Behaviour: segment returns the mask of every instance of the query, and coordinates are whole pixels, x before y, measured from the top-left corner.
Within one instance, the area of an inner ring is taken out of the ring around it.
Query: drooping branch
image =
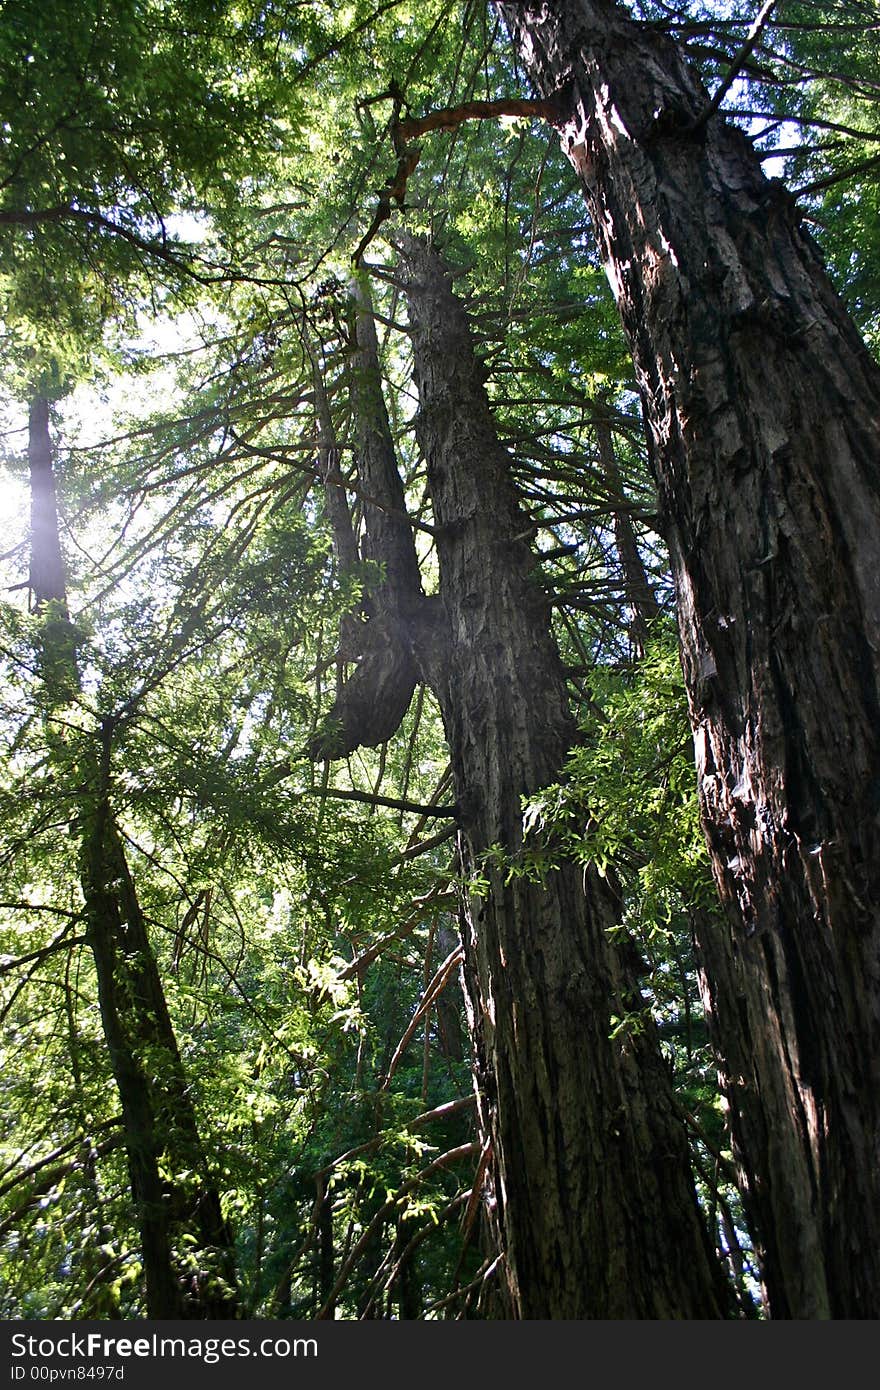
[[[434,806],[352,789],[322,788],[309,792],[310,795],[360,802],[368,805],[379,806],[420,815],[426,818],[444,818],[455,819],[458,809],[454,806]]]
[[[404,1197],[419,1187],[422,1182],[439,1170],[476,1155],[480,1149],[480,1144],[472,1142],[450,1149],[433,1160],[419,1173],[404,1183],[377,1211],[359,1238],[341,1269],[331,1293],[317,1315],[317,1321],[326,1319],[332,1306],[344,1287],[358,1259],[378,1229]]]
[[[30,228],[50,224],[69,224],[103,232],[124,242],[146,256],[168,266],[184,277],[204,286],[239,283],[276,287],[289,287],[289,279],[284,277],[260,276],[233,269],[231,265],[215,265],[191,253],[187,257],[169,247],[179,245],[162,237],[157,240],[146,237],[96,210],[80,208],[72,204],[62,204],[43,209],[0,209],[0,226]],[[197,261],[201,261],[205,268],[200,270],[196,268]],[[180,251],[188,250],[181,245]]]
[[[383,1091],[387,1088],[420,1020],[435,1001],[449,982],[453,972],[462,961],[462,949],[460,945],[456,945],[439,967],[425,989],[414,1014],[398,1044],[389,1064],[388,1069],[379,1089]]]

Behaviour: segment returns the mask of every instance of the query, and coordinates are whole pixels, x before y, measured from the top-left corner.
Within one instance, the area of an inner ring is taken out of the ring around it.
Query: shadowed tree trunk
[[[358,274],[350,286],[354,344],[349,365],[352,403],[357,425],[357,471],[364,512],[364,532],[360,559],[378,565],[381,574],[365,596],[364,609],[368,620],[356,626],[344,625],[360,660],[310,746],[311,757],[342,757],[358,746],[379,746],[395,732],[408,710],[419,677],[413,650],[414,629],[425,609],[419,568],[381,385],[375,324],[366,276]],[[338,553],[347,551],[346,522],[336,502],[330,514]]]
[[[102,1026],[122,1110],[131,1188],[141,1243],[149,1318],[194,1319],[235,1317],[237,1308],[232,1235],[222,1216],[219,1195],[209,1176],[189,1091],[155,959],[110,800],[113,722],[102,725],[100,753],[89,752],[78,760],[82,881],[87,938],[95,963]],[[34,611],[47,613],[39,639],[44,681],[49,704],[54,707],[73,697],[79,685],[74,637],[68,618],[65,568],[60,547],[48,405],[42,399],[31,407],[29,439],[32,497],[30,585]],[[58,748],[69,764],[69,749]]]
[[[530,869],[523,831],[521,798],[558,778],[576,732],[532,552],[523,537],[530,531],[510,483],[508,457],[498,442],[463,309],[452,294],[447,274],[433,253],[414,241],[405,242],[404,264],[420,406],[418,432],[428,469],[441,571],[440,609],[411,588],[405,633],[421,675],[433,688],[441,706],[454,769],[461,829],[460,848],[466,875],[485,879],[485,891],[467,900],[462,914],[466,978],[483,1123],[494,1147],[494,1222],[501,1236],[509,1313],[524,1318],[678,1318],[722,1316],[727,1309],[725,1289],[697,1207],[683,1128],[675,1115],[670,1078],[624,942],[615,945],[621,905],[610,881],[573,865]],[[401,488],[389,436],[385,455],[385,498]]]
[[[706,1001],[757,1234],[774,1317],[875,1317],[880,1306],[880,930],[880,468],[878,464],[880,374],[831,287],[790,196],[764,176],[749,140],[710,110],[707,92],[671,42],[652,27],[635,24],[613,0],[530,0],[498,6],[540,95],[555,98],[561,142],[582,184],[636,365],[677,591],[683,659],[694,731],[704,822],[728,925],[700,938]]]
[[[633,651],[637,658],[643,656],[652,624],[660,614],[661,610],[647,574],[630,513],[623,507],[613,511],[613,526],[617,555],[622,574],[624,599],[632,615],[630,627]],[[623,501],[623,487],[611,428],[606,419],[596,418],[593,426],[597,439],[599,459],[606,482],[614,498]]]
[[[416,423],[433,502],[448,650],[432,679],[446,726],[460,810],[460,850],[466,875],[487,885],[463,904],[464,978],[485,1071],[480,1100],[483,1124],[491,1136],[508,1287],[514,1311],[526,1318],[683,1318],[720,1316],[724,1308],[721,1282],[695,1200],[684,1132],[675,1113],[671,1080],[631,962],[633,953],[619,933],[621,904],[610,880],[574,864],[553,865],[553,849],[524,834],[521,799],[559,778],[576,732],[528,531],[510,476],[509,459],[497,436],[465,313],[437,256],[410,239],[404,243],[410,325],[420,406]]]

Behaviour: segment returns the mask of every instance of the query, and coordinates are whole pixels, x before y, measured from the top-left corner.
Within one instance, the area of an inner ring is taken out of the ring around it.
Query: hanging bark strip
[[[563,103],[556,127],[582,185],[634,358],[674,573],[704,822],[728,925],[700,936],[706,1003],[763,1262],[773,1316],[875,1318],[880,1301],[880,826],[880,375],[833,290],[790,196],[764,175],[750,142],[728,123],[673,43],[653,27],[636,23],[612,0],[528,0],[497,4],[538,93]]]
[[[110,719],[101,728],[99,749],[91,747],[78,758],[75,775],[80,779],[80,868],[87,941],[94,959],[102,1028],[121,1105],[133,1203],[140,1236],[148,1317],[174,1319],[232,1318],[237,1312],[232,1232],[223,1219],[219,1195],[211,1179],[160,976],[110,799],[110,765],[114,728]],[[79,674],[68,615],[65,571],[59,538],[48,405],[38,400],[30,411],[29,459],[31,464],[32,514],[30,581],[34,610],[48,614],[39,641],[48,706],[73,698],[79,687]],[[67,763],[71,749],[60,746]]]
[[[687,1318],[724,1316],[724,1289],[695,1200],[684,1131],[675,1114],[670,1076],[624,945],[615,944],[621,904],[610,880],[570,863],[529,873],[522,821],[521,798],[558,778],[576,733],[532,551],[522,537],[529,531],[510,478],[509,457],[498,441],[464,309],[452,293],[449,274],[432,251],[409,237],[401,242],[420,408],[417,427],[433,501],[448,644],[441,663],[425,669],[440,703],[453,764],[461,827],[460,848],[466,875],[485,879],[487,888],[464,902],[462,917],[465,968],[484,1131],[492,1136],[497,1220],[502,1234],[510,1312],[524,1318]]]

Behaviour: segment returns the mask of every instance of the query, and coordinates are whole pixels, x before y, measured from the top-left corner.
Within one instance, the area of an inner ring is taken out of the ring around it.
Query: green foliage
[[[277,65],[273,56],[278,20],[271,5],[229,4],[208,0],[121,0],[110,9],[98,0],[62,0],[50,6],[6,0],[0,32],[0,214],[5,227],[0,243],[0,313],[4,326],[3,358],[8,388],[22,395],[62,396],[103,347],[107,320],[118,316],[131,332],[136,308],[145,296],[157,306],[185,290],[192,275],[210,278],[190,242],[168,220],[186,214],[202,220],[237,206],[242,183],[279,150]],[[253,61],[244,66],[239,55],[242,41],[250,43]]]
[[[0,622],[0,967],[3,992],[0,1157],[0,1311],[6,1317],[142,1316],[144,1271],[85,924],[80,865],[89,768],[105,755],[110,791],[211,1164],[236,1233],[244,1315],[312,1317],[334,1296],[339,1316],[474,1316],[475,1295],[445,1302],[481,1265],[471,1206],[473,1116],[467,1104],[414,1126],[425,1113],[470,1095],[470,1067],[456,980],[410,1028],[427,985],[455,938],[452,840],[419,813],[333,797],[335,791],[409,802],[450,801],[444,733],[433,700],[422,693],[388,746],[313,768],[303,753],[349,664],[339,646],[342,616],[360,625],[377,566],[338,566],[320,474],[327,415],[356,538],[368,500],[358,494],[345,285],[353,256],[398,165],[392,118],[522,93],[489,6],[202,0],[7,2],[0,31],[0,352],[9,404],[40,393],[56,401],[57,478],[78,681],[46,664],[59,614],[25,612],[25,534],[9,537]],[[670,591],[631,368],[580,195],[554,134],[538,122],[502,118],[426,133],[401,201],[364,250],[379,322],[387,402],[428,593],[438,582],[432,516],[414,429],[415,393],[395,267],[396,228],[433,234],[459,269],[491,396],[541,558],[534,578],[550,605],[583,727],[563,780],[524,806],[525,850],[517,862],[491,854],[485,868],[542,879],[564,855],[617,877],[626,907],[622,927],[646,963],[645,989],[690,1119],[697,1178],[725,1249],[746,1242],[690,947],[694,917],[714,911],[674,631],[661,617],[641,661],[615,526],[623,514],[662,609]],[[867,5],[785,1],[726,101],[757,145],[798,188],[839,284],[866,333],[877,335],[877,31]],[[639,8],[670,31],[716,87],[748,28],[724,4],[653,6]],[[645,1023],[634,1013],[612,1023],[622,1033]],[[465,1155],[451,1167],[430,1165],[449,1150]]]

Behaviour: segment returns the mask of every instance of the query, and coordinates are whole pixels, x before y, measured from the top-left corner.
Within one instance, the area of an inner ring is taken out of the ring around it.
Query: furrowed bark
[[[749,141],[715,112],[705,89],[668,38],[632,21],[613,0],[528,0],[498,5],[539,94],[556,97],[561,141],[583,187],[636,366],[674,575],[705,827],[728,926],[700,938],[707,1006],[738,1151],[748,1178],[749,1211],[762,1247],[764,1275],[774,1317],[875,1317],[880,1306],[880,832],[880,418],[880,374],[835,294],[789,195],[764,176]]]
[[[80,761],[81,835],[80,873],[88,942],[94,959],[102,1026],[123,1115],[132,1196],[141,1242],[148,1318],[233,1318],[237,1310],[232,1235],[222,1216],[219,1196],[210,1176],[157,965],[109,797],[112,724],[104,724],[99,757],[90,750]],[[47,620],[40,635],[40,657],[50,705],[73,697],[79,687],[76,653],[68,616],[65,569],[59,541],[53,460],[47,403],[39,400],[31,407],[29,441],[32,494],[30,585],[35,612],[46,611]]]
[[[682,1318],[723,1316],[727,1307],[722,1282],[695,1200],[684,1131],[675,1115],[670,1075],[618,929],[621,905],[611,882],[570,863],[517,874],[532,846],[523,833],[521,798],[558,779],[576,732],[524,518],[510,479],[509,458],[498,441],[465,314],[436,255],[408,237],[401,240],[420,409],[417,424],[433,501],[448,645],[443,663],[427,672],[442,710],[455,776],[465,874],[486,884],[465,902],[462,914],[465,976],[475,1046],[483,1129],[493,1137],[495,1193],[510,1313],[523,1318]]]

